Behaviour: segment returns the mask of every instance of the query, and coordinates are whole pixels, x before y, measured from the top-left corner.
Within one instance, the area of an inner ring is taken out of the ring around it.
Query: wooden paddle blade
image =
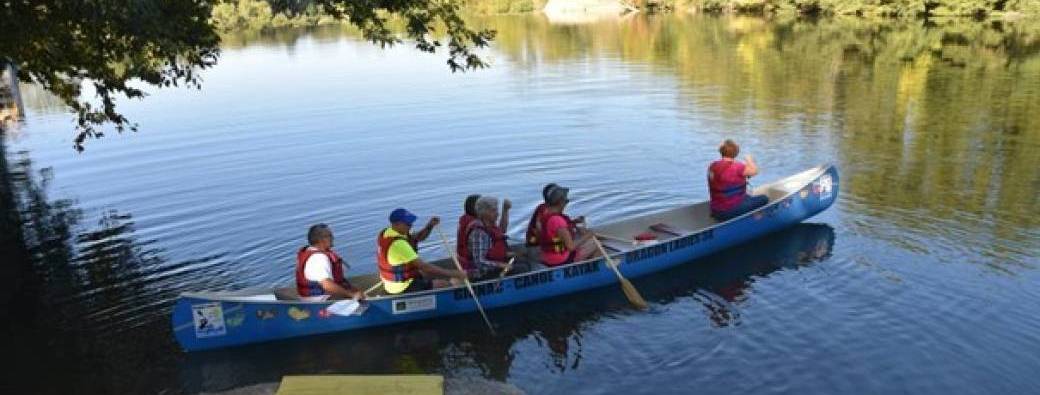
[[[634,286],[630,281],[624,278],[620,278],[619,280],[621,284],[623,292],[632,305],[640,310],[644,310],[648,309],[648,304],[639,293]]]

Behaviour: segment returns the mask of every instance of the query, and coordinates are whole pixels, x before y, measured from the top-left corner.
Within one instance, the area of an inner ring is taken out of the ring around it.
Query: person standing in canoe
[[[377,239],[377,261],[384,289],[391,294],[399,294],[449,286],[449,279],[463,280],[467,278],[465,272],[441,268],[423,261],[417,255],[417,242],[428,236],[433,227],[439,223],[439,218],[433,217],[424,229],[412,236],[410,230],[417,217],[406,209],[398,208],[389,215],[391,226],[380,232]]]
[[[469,223],[465,232],[466,248],[459,257],[464,257],[472,265],[473,269],[467,269],[471,279],[477,280],[497,275],[509,266],[507,262],[511,255],[507,244],[504,230],[508,228],[508,218],[511,202],[507,199],[503,201],[501,217],[499,217],[498,204],[498,199],[490,196],[482,196],[476,201],[475,208],[477,218]]]
[[[334,237],[331,230],[327,224],[318,224],[310,227],[308,234],[308,246],[303,247],[298,251],[295,274],[298,294],[306,300],[325,300],[330,298],[341,299],[351,298],[362,301],[365,297],[363,292],[353,287],[346,279],[344,275],[344,269],[349,267],[332,249]]]
[[[720,222],[734,218],[763,206],[768,203],[768,197],[764,195],[747,195],[747,179],[758,174],[758,168],[751,155],[745,155],[746,164],[736,160],[740,148],[733,140],[727,139],[718,147],[722,158],[710,164],[707,175],[710,197],[711,216]]]
[[[584,221],[574,221],[563,212],[569,202],[568,195],[569,189],[555,185],[547,189],[547,208],[541,219],[541,225],[542,231],[539,237],[539,243],[542,263],[550,267],[558,266],[591,258],[600,255],[592,239],[593,232],[581,231],[576,224]]]
[[[473,272],[476,268],[473,263],[469,258],[466,247],[466,234],[469,224],[477,219],[477,214],[475,208],[476,203],[480,196],[478,193],[467,196],[464,202],[464,212],[459,218],[456,236],[456,254],[462,267],[468,272]]]

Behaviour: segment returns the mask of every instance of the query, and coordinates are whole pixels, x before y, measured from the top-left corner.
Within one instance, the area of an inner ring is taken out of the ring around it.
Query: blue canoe
[[[476,306],[465,286],[400,295],[372,295],[366,304],[349,315],[330,314],[331,301],[311,302],[299,300],[293,288],[187,293],[180,295],[172,312],[172,325],[176,339],[185,350],[194,351],[325,333],[359,329],[475,312]],[[689,262],[711,253],[796,224],[826,209],[836,200],[839,188],[839,176],[834,166],[819,166],[756,188],[751,193],[768,195],[771,202],[762,208],[720,224],[710,218],[706,202],[661,211],[593,228],[620,266],[620,271],[628,278],[637,277]],[[485,309],[494,309],[605,286],[617,286],[617,279],[601,257],[563,266],[510,275],[502,279],[479,282],[472,285]],[[350,278],[353,285],[365,289],[378,284],[378,275],[368,274]],[[634,243],[633,236],[651,231],[658,237],[655,241]],[[434,263],[450,266],[449,260]]]

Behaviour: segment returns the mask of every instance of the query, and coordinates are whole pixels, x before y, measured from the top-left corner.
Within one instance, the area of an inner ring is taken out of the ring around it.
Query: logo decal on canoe
[[[641,261],[651,259],[663,254],[688,248],[703,242],[714,239],[713,228],[699,233],[686,236],[673,240],[669,242],[640,248],[626,253],[624,259],[623,264],[635,263]]]
[[[191,305],[195,334],[196,338],[206,338],[226,335],[226,330],[223,312],[219,302],[199,304]]]
[[[409,313],[432,310],[436,310],[436,295],[430,295],[426,296],[401,299],[395,299],[391,301],[393,314],[402,314]]]
[[[480,284],[475,284],[472,286],[474,291],[478,297],[490,296],[491,295],[503,293],[502,281],[492,282]],[[454,300],[462,300],[471,298],[471,297],[467,289],[463,288],[458,288],[453,293]]]
[[[256,311],[256,315],[258,319],[265,320],[272,319],[276,316],[277,312],[273,309],[261,309]]]
[[[297,321],[308,319],[310,317],[310,313],[308,310],[299,308],[294,306],[287,309],[287,314],[293,319]]]
[[[227,317],[226,322],[227,326],[232,328],[237,327],[242,325],[245,319],[245,314],[241,312],[236,313],[238,314],[233,314]]]
[[[820,199],[823,200],[828,199],[832,197],[832,193],[833,185],[832,178],[829,174],[821,177],[819,183],[819,187]]]

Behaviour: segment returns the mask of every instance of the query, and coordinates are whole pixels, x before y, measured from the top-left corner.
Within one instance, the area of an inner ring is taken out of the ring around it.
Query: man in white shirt
[[[344,267],[348,265],[332,250],[333,242],[333,235],[331,229],[325,224],[318,224],[311,227],[308,232],[308,246],[302,247],[297,253],[296,275],[297,293],[306,300],[324,300],[329,298],[340,299],[350,298],[362,301],[365,297],[363,292],[353,287],[346,279],[344,275]]]

